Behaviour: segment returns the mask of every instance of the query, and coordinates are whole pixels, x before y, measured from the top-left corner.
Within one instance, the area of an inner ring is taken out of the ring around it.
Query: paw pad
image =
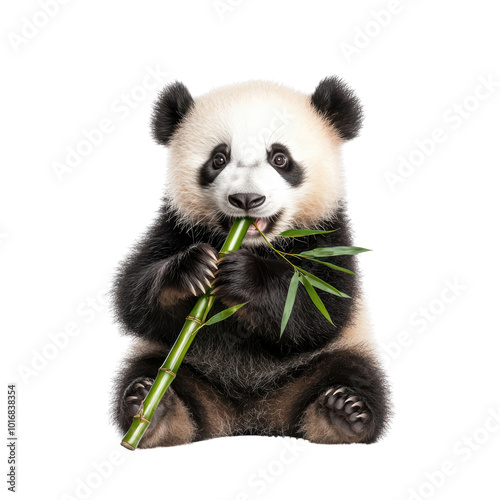
[[[154,381],[150,378],[138,378],[131,383],[127,388],[124,393],[123,397],[123,401],[126,407],[127,407],[127,411],[134,415],[138,412],[141,404],[145,398],[149,391]]]
[[[326,409],[330,420],[337,427],[346,435],[350,437],[358,436],[365,433],[368,429],[373,420],[371,411],[363,399],[348,388],[343,386],[338,386],[328,390],[324,396],[324,401],[323,405]]]

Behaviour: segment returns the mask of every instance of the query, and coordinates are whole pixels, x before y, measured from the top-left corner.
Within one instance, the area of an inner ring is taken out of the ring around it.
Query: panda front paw
[[[218,268],[215,279],[213,283],[214,288],[213,294],[225,304],[229,307],[241,303],[250,301],[260,293],[262,289],[262,275],[260,267],[261,258],[247,249],[241,249],[230,253],[219,262]]]
[[[199,296],[205,293],[211,287],[211,281],[215,276],[217,265],[218,256],[216,251],[208,244],[204,243],[200,243],[190,247],[184,252],[169,259],[167,272],[168,274],[168,283],[164,287],[161,294],[160,301],[163,305],[173,305],[180,299],[184,299],[195,296]]]

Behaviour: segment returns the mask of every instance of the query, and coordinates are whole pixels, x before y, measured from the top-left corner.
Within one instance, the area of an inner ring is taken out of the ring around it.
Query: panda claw
[[[345,403],[345,401],[341,396],[333,405],[335,409],[340,410],[344,407]]]
[[[196,283],[198,287],[201,291],[203,293],[205,293],[205,289],[206,287],[198,280],[195,281],[198,283]]]
[[[325,415],[333,426],[346,437],[357,441],[367,435],[371,430],[373,426],[373,421],[372,414],[365,401],[350,389],[346,387],[338,387],[338,386],[325,391],[321,405]]]
[[[215,252],[211,249],[206,247],[203,247],[208,256],[211,257],[215,262],[218,258],[218,257]]]
[[[123,393],[120,407],[122,412],[124,412],[124,418],[130,421],[138,412],[143,402],[147,396],[148,392],[154,381],[153,378],[147,377],[138,377],[130,383]],[[150,425],[154,425],[155,421],[164,414],[165,405],[166,403],[164,397],[163,401],[158,408]]]
[[[211,254],[211,257],[213,257],[213,260],[209,260],[208,263],[208,265],[212,267],[213,269],[217,269],[218,267],[218,259],[213,255],[215,254]]]

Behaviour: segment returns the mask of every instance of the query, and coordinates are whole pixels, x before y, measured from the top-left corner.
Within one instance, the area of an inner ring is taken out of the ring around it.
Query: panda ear
[[[163,89],[157,101],[154,106],[151,122],[153,137],[159,144],[166,145],[168,144],[181,121],[195,103],[189,91],[185,85],[179,82],[174,82]]]
[[[326,78],[320,82],[311,97],[311,101],[313,106],[319,114],[323,116],[337,131],[342,139],[349,140],[357,136],[362,124],[363,113],[361,105],[354,93],[340,78],[334,76]]]

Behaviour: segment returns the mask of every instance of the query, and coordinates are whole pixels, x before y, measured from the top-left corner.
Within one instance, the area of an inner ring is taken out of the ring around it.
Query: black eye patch
[[[280,143],[274,143],[267,152],[267,160],[269,163],[291,186],[296,187],[300,185],[304,178],[304,173],[302,168],[293,158],[288,148]],[[287,159],[286,165],[283,167],[277,167],[273,165],[272,158],[278,153],[283,154]]]
[[[206,187],[210,185],[216,178],[224,168],[214,168],[214,158],[218,153],[222,153],[226,158],[226,164],[230,162],[230,150],[228,144],[219,144],[214,148],[209,156],[208,160],[201,166],[199,173],[199,182],[202,187]]]

